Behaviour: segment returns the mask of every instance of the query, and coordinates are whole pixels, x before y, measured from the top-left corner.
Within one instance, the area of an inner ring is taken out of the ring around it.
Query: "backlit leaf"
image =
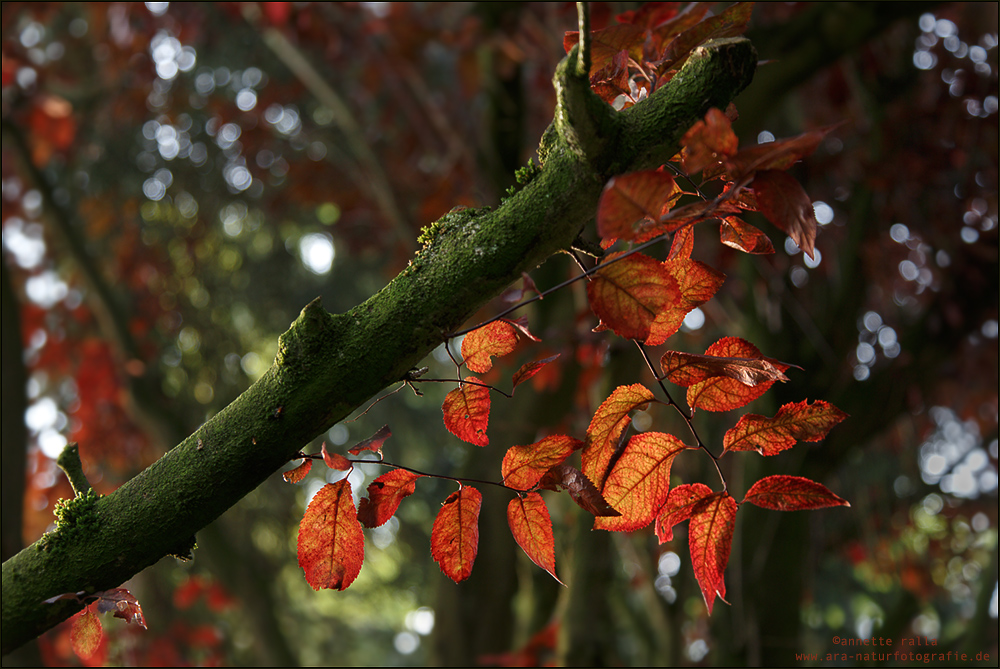
[[[798,441],[818,441],[824,438],[831,428],[846,418],[848,415],[827,402],[819,400],[810,405],[807,400],[796,403],[790,403],[783,406],[773,418],[752,414],[743,415],[737,424],[725,434],[723,443],[726,451],[756,451],[763,455],[773,455],[791,447]]]
[[[703,484],[681,485],[671,491],[657,521],[656,532],[661,544],[672,539],[672,526],[689,519],[688,539],[693,569],[710,614],[713,608],[716,595],[725,600],[724,572],[729,559],[736,512],[738,507],[734,499],[725,491],[715,493]]]
[[[634,235],[633,224],[645,218],[654,220],[658,219],[666,205],[672,204],[680,195],[680,190],[669,173],[657,170],[651,170],[622,175],[609,180],[603,191],[599,202],[596,221],[598,232],[602,239],[602,244],[606,247],[616,239],[632,239]]]
[[[817,130],[808,132],[792,138],[778,140],[745,148],[726,161],[727,172],[731,180],[738,181],[752,172],[767,170],[786,170],[803,158],[813,153],[825,136],[837,126],[831,126]]]
[[[757,173],[749,187],[754,191],[758,211],[777,227],[788,234],[809,257],[813,259],[817,223],[812,203],[802,187],[797,180],[784,172],[775,170],[768,170]]]
[[[145,629],[146,625],[139,602],[130,591],[124,588],[115,588],[94,594],[98,596],[97,611],[102,614],[113,610],[113,616],[124,620],[128,623],[134,623]]]
[[[465,383],[447,394],[442,407],[445,427],[456,436],[466,442],[483,447],[488,446],[489,440],[486,432],[488,424],[490,405],[489,389],[480,385]],[[464,380],[478,382],[477,377],[469,376]]]
[[[560,435],[551,435],[535,443],[528,445],[511,447],[504,456],[502,464],[502,477],[505,485],[520,490],[529,490],[535,487],[548,470],[561,463],[573,452],[583,447],[583,443],[571,437]]]
[[[594,485],[580,470],[564,463],[556,466],[549,470],[539,483],[539,487],[552,490],[567,489],[572,499],[583,509],[595,516],[617,516],[621,514],[608,504]]]
[[[669,351],[661,358],[661,369],[667,379],[674,383],[688,387],[687,398],[689,406],[712,411],[725,411],[740,407],[761,396],[777,380],[787,380],[783,373],[790,365],[761,355],[757,348],[743,339],[727,336],[709,347],[704,355],[700,355]]]
[[[625,50],[638,61],[642,56],[642,46],[645,39],[645,31],[640,27],[628,24],[617,24],[595,31],[591,32],[591,74],[595,73],[607,65],[621,51]],[[564,34],[564,48],[567,53],[579,42],[579,34],[577,30]]]
[[[303,568],[307,582],[315,589],[333,589],[344,590],[353,582],[359,573],[364,559],[364,539],[363,530],[356,513],[350,483],[345,478],[335,483],[327,484],[313,497],[300,524],[297,544],[299,565]]]
[[[347,471],[353,468],[353,464],[346,457],[340,454],[331,452],[327,449],[326,442],[323,442],[321,450],[324,462],[332,469],[340,471]]]
[[[98,616],[87,607],[76,616],[72,624],[70,636],[74,653],[82,660],[88,660],[96,654],[100,646],[103,636],[103,628]]]
[[[535,491],[522,497],[517,496],[509,502],[507,513],[508,523],[515,540],[533,562],[546,571],[562,584],[555,572],[554,553],[554,541],[551,518],[542,496]]]
[[[312,463],[312,459],[306,457],[301,464],[294,468],[283,473],[284,480],[289,483],[298,483],[304,479],[311,469]]]
[[[478,373],[488,372],[492,367],[491,356],[500,357],[513,351],[517,344],[517,330],[510,322],[500,319],[486,324],[469,333],[463,338],[461,347],[464,363],[469,369]]]
[[[667,498],[669,492],[671,464],[676,455],[687,448],[682,442],[672,435],[654,432],[645,432],[632,437],[610,471],[602,489],[603,498],[622,515],[595,519],[594,528],[615,531],[632,531],[640,529],[650,524]]]
[[[679,299],[679,291],[676,280],[660,261],[641,254],[635,254],[599,269],[587,285],[588,300],[593,311],[601,320],[601,325],[612,330],[621,337],[637,340],[651,346],[663,343],[672,333],[668,333],[669,308]]]
[[[437,515],[432,527],[431,544],[432,557],[439,565],[444,574],[457,583],[467,578],[471,573],[477,553],[479,537],[478,520],[483,496],[477,489],[466,485],[446,499]]]
[[[379,527],[389,520],[395,513],[402,499],[412,494],[415,490],[415,481],[422,476],[403,469],[394,469],[377,477],[367,488],[368,497],[360,499],[357,516],[359,521],[367,528]]]
[[[725,281],[725,275],[705,264],[688,258],[677,258],[672,260],[665,261],[663,265],[677,281],[679,292],[679,299],[667,307],[658,319],[659,327],[658,333],[663,336],[663,341],[678,331],[688,313],[710,300]]]
[[[726,217],[720,227],[720,241],[726,245],[749,254],[769,254],[774,253],[774,247],[768,236],[755,227],[748,224],[736,217]]]
[[[693,175],[712,165],[719,163],[725,157],[736,155],[738,148],[738,140],[731,128],[731,123],[722,111],[716,108],[711,108],[703,120],[696,122],[682,138],[681,143],[685,148],[682,164],[686,172]]]
[[[534,361],[526,363],[514,374],[512,378],[513,388],[515,388],[521,383],[533,377],[547,364],[557,359],[560,354],[555,355]]]
[[[587,430],[587,444],[582,454],[582,469],[587,478],[600,488],[604,481],[606,470],[617,448],[619,439],[623,431],[632,421],[628,414],[634,410],[644,410],[654,398],[652,392],[640,383],[616,388],[612,393],[600,406],[595,413]]]
[[[360,442],[348,450],[348,454],[357,455],[366,450],[375,452],[381,454],[381,449],[383,444],[392,434],[388,425],[385,425],[372,436]]]
[[[851,506],[848,502],[833,493],[823,485],[805,478],[785,475],[776,475],[766,477],[756,482],[747,493],[743,501],[768,509],[784,511],[815,509],[836,506]]]

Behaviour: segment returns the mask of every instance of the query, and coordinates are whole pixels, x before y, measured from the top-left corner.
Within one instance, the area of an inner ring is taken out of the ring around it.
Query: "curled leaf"
[[[304,458],[302,463],[294,468],[284,472],[282,476],[286,482],[295,484],[298,483],[304,479],[311,469],[312,463],[312,459],[308,458]]]
[[[139,602],[126,588],[114,588],[94,594],[98,597],[97,608],[98,613],[114,612],[114,617],[123,619],[128,623],[134,623],[145,629],[146,625]]]
[[[557,359],[560,355],[558,353],[552,356],[526,363],[514,374],[512,378],[513,388],[515,388],[521,383],[533,377],[547,364]]]
[[[608,504],[594,485],[583,472],[569,465],[561,464],[550,469],[539,483],[540,487],[553,490],[567,489],[572,499],[582,508],[593,515],[601,517],[608,516],[617,516],[621,514]]]
[[[330,452],[327,448],[326,442],[323,442],[321,451],[325,464],[332,469],[339,471],[347,471],[353,468],[351,461],[341,454]]]
[[[775,252],[772,242],[763,232],[734,216],[729,216],[724,219],[720,227],[720,241],[726,245],[749,254],[771,254]]]
[[[457,583],[469,577],[477,554],[479,537],[478,522],[482,500],[482,495],[478,490],[470,486],[463,486],[460,490],[452,494],[446,499],[436,517],[432,528],[431,543],[431,555],[439,565],[444,574]]]
[[[804,190],[797,180],[785,172],[774,170],[766,170],[757,173],[749,187],[754,191],[757,210],[778,228],[787,233],[810,258],[814,258],[816,230],[818,225],[812,203]]]
[[[422,476],[403,469],[394,469],[377,477],[367,488],[368,497],[360,500],[357,517],[364,527],[372,528],[379,527],[389,520],[395,513],[402,499],[412,494],[415,490],[415,481]]]
[[[384,425],[372,436],[360,442],[348,450],[348,454],[357,455],[366,450],[372,451],[381,454],[381,449],[383,444],[392,434],[388,425]]]

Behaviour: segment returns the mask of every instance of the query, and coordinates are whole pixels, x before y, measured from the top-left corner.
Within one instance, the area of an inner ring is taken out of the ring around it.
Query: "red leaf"
[[[442,407],[445,427],[456,436],[464,441],[483,447],[487,446],[489,442],[486,432],[488,424],[490,405],[489,389],[480,385],[465,383],[447,394]],[[468,376],[465,381],[480,382],[475,376]]]
[[[381,454],[381,449],[383,444],[392,434],[388,425],[383,425],[375,434],[352,447],[347,452],[353,455],[358,455],[364,451],[369,450]]]
[[[677,36],[668,46],[662,56],[663,63],[659,66],[659,71],[663,72],[678,65],[681,59],[685,58],[694,49],[707,40],[723,37],[730,37],[742,34],[745,30],[750,19],[753,6],[753,2],[739,2],[729,7],[719,15],[711,17],[692,26]]]
[[[688,313],[710,300],[725,281],[725,275],[705,264],[688,258],[678,258],[666,261],[662,264],[676,280],[679,291],[679,299],[667,307],[658,319],[660,326],[658,333],[662,336],[664,341],[678,331]]]
[[[775,170],[759,171],[749,187],[754,191],[758,211],[777,227],[788,234],[795,242],[810,258],[814,258],[814,246],[817,224],[812,203],[800,184],[787,173]]]
[[[782,406],[773,419],[751,413],[742,416],[737,424],[727,432],[724,438],[724,446],[726,451],[756,451],[763,455],[773,455],[792,447],[798,441],[818,441],[824,438],[831,428],[846,418],[847,414],[826,402],[819,400],[810,405],[807,400]]]
[[[551,356],[524,364],[512,377],[513,388],[515,388],[521,383],[533,377],[547,364],[557,359],[561,354],[556,354]]]
[[[667,257],[668,261],[680,258],[690,258],[693,252],[694,241],[693,226],[686,226],[677,230],[671,243],[671,247]]]
[[[401,469],[394,469],[376,478],[367,488],[368,497],[360,500],[357,517],[360,522],[366,527],[371,528],[379,527],[389,520],[395,513],[402,499],[412,494],[415,490],[415,480],[422,475]]]
[[[598,232],[602,239],[602,244],[605,248],[619,238],[628,240],[634,238],[633,224],[645,218],[657,220],[665,207],[675,202],[681,193],[672,176],[660,170],[653,170],[627,174],[612,178],[605,186],[599,202],[596,221]]]
[[[720,340],[708,348],[703,356],[672,351],[668,351],[661,359],[661,368],[666,378],[679,385],[688,386],[687,398],[689,406],[712,411],[725,411],[740,407],[761,396],[777,380],[787,380],[783,373],[791,365],[772,359],[763,357],[755,346],[740,338],[728,337]]]
[[[518,496],[510,501],[507,511],[508,524],[515,540],[533,562],[546,571],[562,585],[562,581],[555,574],[554,551],[554,540],[550,515],[543,499],[539,493],[533,492],[522,497]]]
[[[594,485],[581,471],[569,465],[560,464],[549,470],[539,483],[539,487],[557,491],[563,488],[567,489],[572,499],[583,509],[595,516],[617,516],[621,514],[608,504]]]
[[[502,319],[488,323],[470,332],[463,338],[461,349],[465,364],[471,370],[478,373],[488,372],[492,366],[491,356],[500,357],[513,351],[517,343],[517,329],[508,321]]]
[[[599,487],[603,484],[607,468],[617,448],[619,439],[623,431],[632,421],[628,414],[634,410],[644,410],[654,398],[652,392],[640,383],[627,386],[620,386],[602,403],[595,413],[587,430],[587,444],[582,454],[582,469],[587,478]]]
[[[504,484],[515,489],[527,491],[535,487],[548,470],[561,463],[573,452],[583,447],[583,443],[571,437],[560,435],[552,435],[530,445],[510,447],[504,457],[502,464],[502,474]]]
[[[679,486],[671,491],[657,521],[656,533],[661,543],[672,540],[672,526],[690,518],[688,538],[693,568],[710,615],[716,595],[724,600],[725,594],[724,571],[729,559],[736,512],[739,506],[727,492],[713,493],[706,485],[697,483]]]
[[[606,265],[593,274],[593,280],[587,284],[588,300],[593,311],[601,320],[601,326],[612,329],[619,336],[637,340],[651,346],[660,345],[673,333],[669,331],[670,308],[680,297],[676,280],[661,262],[641,254],[634,254],[615,263]],[[613,254],[608,260],[621,255]]]
[[[642,45],[645,39],[645,31],[637,26],[625,24],[611,26],[591,32],[591,67],[590,74],[595,73],[607,65],[621,51],[626,50],[637,60],[641,59],[642,53]],[[565,33],[564,40],[564,48],[567,53],[579,42],[579,31]]]
[[[825,136],[837,126],[831,126],[817,130],[808,132],[798,136],[745,148],[725,162],[730,181],[739,181],[752,172],[767,170],[786,170],[803,158],[813,153]]]
[[[769,238],[761,231],[755,227],[745,223],[736,217],[726,217],[720,227],[720,241],[726,245],[749,254],[769,254],[774,253],[774,248]]]
[[[312,463],[312,459],[306,457],[301,464],[294,468],[283,473],[284,480],[289,483],[298,483],[304,479],[311,469]]]
[[[76,616],[72,625],[70,637],[74,653],[82,660],[88,660],[96,654],[100,646],[103,636],[103,628],[98,616],[87,607]]]
[[[350,484],[346,478],[335,483],[327,484],[313,497],[300,524],[297,546],[299,565],[303,568],[307,582],[315,589],[333,589],[344,590],[353,582],[359,573],[364,559],[364,537],[362,527],[357,518]]]
[[[126,588],[115,588],[110,590],[94,593],[98,596],[97,611],[103,613],[114,610],[114,617],[123,619],[128,623],[134,623],[145,629],[146,627],[140,604],[136,598]]]
[[[653,432],[648,432],[632,436],[620,457],[615,463],[602,488],[603,497],[623,515],[616,517],[595,519],[594,528],[615,531],[632,531],[640,529],[650,524],[667,498],[669,491],[671,465],[676,455],[687,448],[682,442],[672,435]]]
[[[716,165],[725,157],[736,155],[738,148],[738,140],[731,128],[731,123],[724,113],[716,108],[711,108],[703,120],[696,122],[682,138],[681,143],[685,148],[682,164],[686,172],[693,175],[712,165]]]
[[[767,476],[756,482],[747,493],[743,501],[751,503],[763,508],[782,511],[804,510],[838,506],[851,506],[847,501],[839,497],[817,482],[801,477],[782,475]]]
[[[347,471],[353,468],[353,464],[346,457],[337,453],[331,453],[327,448],[326,442],[323,442],[321,451],[325,464],[332,469],[339,471]]]
[[[445,501],[437,515],[432,528],[431,543],[431,555],[439,565],[443,573],[457,583],[467,578],[471,573],[478,549],[479,534],[478,521],[482,500],[482,495],[478,490],[470,486],[463,486],[460,490],[450,495]]]

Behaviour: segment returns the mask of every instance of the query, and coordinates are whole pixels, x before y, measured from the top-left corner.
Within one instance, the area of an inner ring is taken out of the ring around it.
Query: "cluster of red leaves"
[[[758,211],[787,234],[809,255],[813,255],[816,223],[809,197],[784,170],[814,150],[828,129],[740,150],[728,115],[714,108],[685,135],[675,174],[702,174],[703,182],[721,180],[720,195],[709,200],[697,185],[687,193],[664,168],[618,176],[607,183],[597,209],[597,231],[606,250],[620,241],[636,244],[673,233],[673,243],[665,262],[630,250],[610,254],[587,275],[587,302],[600,321],[595,331],[610,330],[641,345],[660,346],[679,330],[687,314],[713,297],[726,277],[693,257],[692,225],[710,220],[719,221],[721,242],[748,253],[774,252],[766,235],[736,216],[744,211]],[[818,482],[792,476],[769,476],[754,483],[740,502],[732,497],[724,480],[721,492],[697,482],[670,488],[671,466],[684,451],[708,450],[702,442],[690,447],[674,435],[650,430],[625,438],[632,414],[660,401],[647,386],[619,386],[595,411],[583,441],[568,435],[550,435],[532,444],[510,446],[501,462],[502,486],[516,493],[506,510],[512,535],[531,560],[557,579],[551,517],[540,490],[564,490],[595,518],[595,529],[629,532],[653,526],[660,543],[672,540],[674,525],[689,520],[688,537],[693,569],[710,613],[716,596],[725,597],[724,572],[728,562],[737,511],[743,503],[784,511],[849,505]],[[697,45],[706,39],[740,34],[749,18],[750,5],[741,3],[706,21],[704,6],[680,12],[665,2],[620,16],[620,24],[592,33],[592,88],[607,101],[636,92],[639,78],[650,91],[670,78]],[[346,588],[359,574],[364,556],[362,527],[376,527],[388,521],[423,474],[397,467],[375,480],[356,511],[348,479],[324,486],[309,505],[299,531],[299,560],[313,588]],[[686,388],[689,408],[718,412],[741,408],[764,393],[793,366],[765,356],[751,342],[726,336],[699,355],[668,350],[660,359],[660,387],[667,381]],[[847,415],[824,401],[785,404],[773,418],[748,414],[724,435],[724,451],[750,451],[773,456],[800,441],[820,440]],[[470,576],[478,549],[481,492],[463,483],[443,503],[432,526],[431,553],[446,575],[457,582]],[[481,447],[489,446],[490,386],[471,374],[446,396],[443,405],[444,425],[458,438]],[[497,319],[470,332],[462,342],[462,365],[481,375],[491,371],[495,359],[514,352],[520,337],[537,342],[524,320]],[[514,387],[541,370],[553,357],[524,364],[512,378]],[[380,451],[389,430],[385,429],[348,452]],[[332,469],[349,470],[353,462],[324,448],[321,456]],[[290,481],[300,481],[312,463],[310,459],[284,476]],[[676,206],[684,195],[700,198],[692,204]],[[566,462],[580,451],[580,469]],[[667,394],[667,403],[691,420]],[[567,34],[567,51],[579,38]]]

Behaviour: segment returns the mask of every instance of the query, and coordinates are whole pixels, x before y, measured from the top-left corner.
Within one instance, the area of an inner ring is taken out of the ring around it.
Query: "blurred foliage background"
[[[812,198],[821,228],[814,262],[767,224],[778,253],[760,258],[737,254],[700,229],[695,254],[730,277],[717,298],[693,315],[669,347],[699,353],[721,336],[743,336],[767,354],[802,367],[750,409],[771,416],[784,402],[824,398],[852,415],[821,444],[804,444],[773,458],[726,458],[734,495],[765,474],[812,477],[851,502],[853,507],[801,514],[742,510],[727,574],[729,601],[709,619],[692,574],[683,531],[674,543],[658,547],[651,531],[620,536],[594,531],[564,495],[550,498],[563,588],[529,562],[510,539],[502,493],[484,489],[480,552],[472,578],[458,587],[441,575],[427,548],[433,516],[453,484],[423,478],[392,521],[367,535],[365,568],[347,592],[312,592],[295,561],[297,523],[321,473],[294,487],[277,475],[200,534],[194,562],[162,561],[126,584],[142,603],[149,631],[106,620],[108,639],[92,664],[378,664],[809,665],[844,649],[833,638],[884,637],[894,650],[912,651],[905,640],[935,640],[934,652],[997,653],[998,20],[996,3],[761,3],[748,33],[765,63],[737,103],[742,146],[844,121],[814,155],[793,170]],[[577,17],[572,3],[4,3],[2,8],[3,432],[3,558],[36,539],[51,525],[54,501],[73,494],[53,459],[68,441],[78,441],[87,473],[99,493],[117,488],[238,395],[270,365],[279,335],[314,296],[333,312],[347,310],[380,288],[410,259],[421,227],[457,205],[494,205],[535,148],[555,106],[550,78]],[[546,353],[562,356],[511,401],[493,402],[490,449],[474,450],[445,431],[439,410],[446,386],[424,383],[422,398],[405,389],[325,434],[326,443],[346,448],[388,423],[387,459],[428,471],[495,479],[504,449],[556,429],[581,436],[596,406],[619,384],[652,381],[633,348],[599,333],[576,284],[525,309]],[[76,664],[66,624],[4,660],[12,664]],[[538,287],[552,286],[577,272],[568,258],[556,258],[532,274]],[[739,415],[698,415],[702,437],[715,445]],[[593,28],[608,25],[632,3],[591,3]],[[636,419],[639,429],[683,429],[669,413],[654,409]],[[537,348],[506,359],[489,381],[500,383],[521,363],[541,356]],[[433,375],[447,379],[455,369],[442,349],[427,361]],[[707,480],[695,461],[674,465],[675,481]],[[381,472],[365,465],[352,474],[356,491]]]

